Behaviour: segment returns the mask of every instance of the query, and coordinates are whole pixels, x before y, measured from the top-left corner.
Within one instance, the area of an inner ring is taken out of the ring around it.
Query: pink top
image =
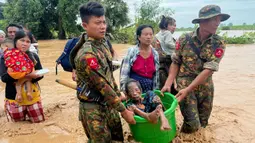
[[[140,55],[137,56],[137,58],[133,64],[132,69],[132,71],[141,76],[152,79],[153,77],[153,75],[156,71],[154,60],[153,53],[152,51],[150,55],[147,59],[145,59]]]

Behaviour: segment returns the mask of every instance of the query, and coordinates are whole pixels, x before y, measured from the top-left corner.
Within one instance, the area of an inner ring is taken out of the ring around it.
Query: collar
[[[106,39],[105,38],[101,39],[98,40],[91,37],[87,36],[87,33],[84,37],[85,41],[87,41],[91,42],[95,44],[99,44],[107,42],[106,41]]]
[[[199,37],[199,27],[193,32],[191,37],[193,38],[191,39],[194,39],[200,42]],[[205,41],[216,39],[219,39],[219,36],[215,34],[213,34],[209,36]]]

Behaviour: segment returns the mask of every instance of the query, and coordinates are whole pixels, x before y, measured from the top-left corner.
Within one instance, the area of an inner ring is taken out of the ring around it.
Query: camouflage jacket
[[[115,109],[120,112],[124,111],[125,107],[122,103],[118,96],[120,96],[120,93],[118,89],[117,85],[113,76],[112,60],[112,56],[106,43],[104,39],[100,40],[96,40],[88,37],[84,33],[80,40],[71,52],[70,57],[70,61],[72,65],[76,70],[77,78],[77,86],[81,86],[85,82],[89,88],[99,91],[102,96],[103,96],[105,104]],[[80,95],[78,95],[79,100],[81,98]]]
[[[191,77],[195,78],[199,73],[203,71],[203,69],[209,69],[213,71],[218,71],[219,67],[219,64],[221,60],[224,55],[225,49],[226,48],[224,43],[221,37],[217,35],[212,35],[206,40],[202,44],[198,39],[198,28],[197,30],[188,34],[191,38],[191,41],[195,44],[198,49],[199,47],[201,51],[200,53],[200,57],[206,60],[206,62],[203,62],[196,54],[192,49],[189,43],[186,39],[185,35],[181,36],[177,42],[176,43],[176,49],[173,55],[172,56],[172,61],[180,66],[178,77]],[[214,43],[216,47],[214,50],[213,45]]]

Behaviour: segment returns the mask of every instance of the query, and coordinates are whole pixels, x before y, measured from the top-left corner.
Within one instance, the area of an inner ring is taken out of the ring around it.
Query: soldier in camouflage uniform
[[[182,36],[179,39],[176,43],[176,48],[175,52],[172,56],[173,63],[171,65],[170,72],[167,80],[164,87],[163,86],[162,91],[169,91],[175,77],[177,76],[177,90],[179,91],[176,97],[180,103],[181,112],[184,118],[184,122],[182,126],[181,131],[186,133],[190,133],[194,132],[198,130],[200,126],[205,127],[207,126],[209,117],[212,110],[213,102],[214,88],[212,78],[212,74],[219,70],[219,64],[224,54],[225,50],[225,45],[221,37],[215,34],[220,22],[228,19],[230,15],[221,13],[220,7],[215,5],[207,5],[200,10],[199,14],[199,18],[193,20],[192,23],[196,24],[197,23],[199,24],[199,28],[192,32]]]
[[[79,118],[82,123],[86,134],[90,142],[101,143],[109,143],[113,140],[120,141],[124,141],[122,130],[121,120],[118,112],[121,112],[122,117],[129,123],[134,124],[135,122],[132,112],[128,111],[122,103],[119,97],[121,95],[119,91],[113,75],[112,56],[105,38],[106,26],[104,13],[104,9],[101,4],[94,2],[90,2],[80,7],[80,14],[82,21],[82,25],[87,33],[82,35],[80,40],[71,52],[70,55],[70,61],[73,67],[76,71],[77,79],[77,86],[82,89],[76,93],[80,101],[79,112]]]

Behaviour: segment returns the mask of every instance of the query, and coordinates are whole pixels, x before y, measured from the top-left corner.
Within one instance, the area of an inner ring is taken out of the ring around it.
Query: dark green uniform
[[[126,109],[119,98],[120,94],[117,85],[113,76],[112,57],[105,39],[99,40],[95,40],[91,38],[87,38],[84,33],[81,39],[71,52],[70,56],[70,60],[76,70],[77,78],[77,87],[84,87],[85,83],[87,89],[85,93],[81,92],[77,92],[78,99],[80,99],[79,118],[85,130],[87,136],[91,142],[102,143],[106,143],[111,142],[111,140],[123,141],[123,135],[121,121],[118,112],[122,112]]]
[[[222,39],[217,35],[213,35],[206,40],[202,44],[198,39],[197,33],[199,29],[195,30],[197,31],[187,34],[191,37],[191,41],[195,44],[196,47],[201,49],[200,58],[197,55],[192,49],[190,43],[186,38],[186,36],[181,36],[177,42],[176,50],[172,57],[173,62],[180,66],[179,72],[177,76],[177,83],[178,87],[177,90],[179,91],[189,86],[196,77],[205,69],[209,69],[213,71],[218,71],[219,64],[224,54],[225,50],[225,45]],[[200,126],[204,127],[208,124],[208,120],[212,109],[213,102],[214,88],[213,83],[211,75],[205,83],[201,84],[188,94],[180,104],[182,114],[184,118],[184,122],[182,127],[182,131],[188,133],[196,131]],[[204,59],[205,61],[200,60]]]

